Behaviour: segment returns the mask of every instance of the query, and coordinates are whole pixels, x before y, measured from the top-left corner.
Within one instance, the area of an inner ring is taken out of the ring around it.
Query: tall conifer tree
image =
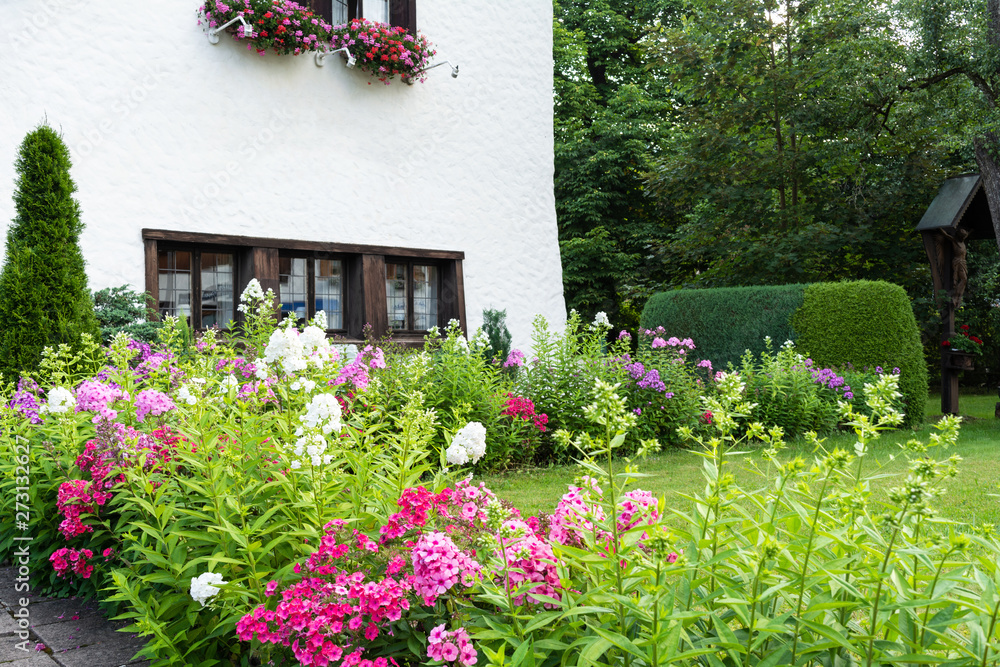
[[[97,326],[87,282],[83,257],[78,242],[83,227],[78,203],[73,197],[76,187],[69,174],[71,165],[69,151],[57,132],[46,125],[41,125],[27,135],[20,147],[15,166],[18,177],[14,197],[16,214],[8,230],[4,265],[0,277],[0,370],[7,380],[16,378],[18,373],[36,368],[45,345],[76,344],[83,332],[97,336]]]

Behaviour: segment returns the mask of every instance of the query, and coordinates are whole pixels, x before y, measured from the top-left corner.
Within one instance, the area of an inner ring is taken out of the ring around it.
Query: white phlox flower
[[[445,453],[447,461],[453,465],[463,465],[468,462],[477,463],[486,453],[486,429],[480,422],[469,422],[455,434],[449,447]]]
[[[218,594],[220,586],[227,583],[219,573],[206,572],[191,580],[190,593],[191,597],[197,601],[204,607],[209,599]]]
[[[48,391],[48,400],[47,405],[42,406],[42,410],[54,414],[61,414],[70,411],[75,407],[76,403],[75,397],[71,391],[62,387],[54,387]]]
[[[326,393],[321,393],[314,396],[308,405],[305,413],[299,419],[306,427],[321,430],[323,434],[329,434],[333,432],[340,432],[342,425],[341,420],[342,412],[340,404],[336,397],[332,394]]]

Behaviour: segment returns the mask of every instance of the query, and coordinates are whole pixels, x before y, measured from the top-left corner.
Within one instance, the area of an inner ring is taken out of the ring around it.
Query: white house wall
[[[527,346],[531,319],[537,312],[561,325],[564,309],[553,195],[551,5],[541,0],[419,0],[418,28],[434,42],[439,57],[460,65],[460,77],[452,80],[447,66],[430,71],[426,84],[386,86],[359,71],[345,69],[339,56],[316,68],[312,56],[258,56],[224,34],[218,45],[210,45],[196,18],[198,0],[159,0],[128,5],[106,0],[4,0],[0,5],[0,72],[0,222],[5,228],[13,216],[13,164],[22,137],[44,120],[60,131],[69,146],[86,230],[81,240],[92,289],[128,284],[144,289],[142,228],[464,251],[465,290],[470,328],[480,325],[483,307],[505,308],[516,345]]]

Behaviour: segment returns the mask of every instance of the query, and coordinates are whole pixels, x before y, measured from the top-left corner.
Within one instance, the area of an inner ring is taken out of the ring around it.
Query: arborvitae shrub
[[[506,310],[484,309],[483,314],[483,330],[489,340],[489,345],[487,349],[488,361],[498,360],[502,364],[507,360],[511,347],[512,337],[506,325]]]
[[[641,316],[640,325],[645,330],[663,326],[667,335],[693,339],[696,346],[695,355],[702,359],[710,359],[716,369],[724,369],[729,362],[738,367],[746,350],[750,350],[758,357],[765,349],[764,337],[769,336],[779,345],[788,340],[796,340],[796,335],[788,321],[792,313],[802,306],[805,284],[668,291],[655,294],[648,301]]]
[[[42,125],[27,135],[20,147],[15,166],[17,177],[14,198],[16,214],[8,230],[4,265],[0,278],[0,370],[9,380],[20,372],[35,368],[45,345],[76,344],[84,332],[97,337],[98,331],[78,240],[83,227],[78,204],[71,194],[77,189],[69,174],[70,160],[69,151],[57,133],[48,126]]]
[[[905,403],[906,425],[914,425],[923,422],[928,391],[928,372],[924,361],[918,327],[909,299],[902,287],[881,281],[852,281],[837,283],[817,283],[806,286],[803,305],[789,320],[799,336],[797,346],[821,367],[839,367],[850,364],[859,369],[882,367],[885,373],[899,367],[901,374],[899,386]],[[861,391],[863,387],[854,387],[854,391]]]

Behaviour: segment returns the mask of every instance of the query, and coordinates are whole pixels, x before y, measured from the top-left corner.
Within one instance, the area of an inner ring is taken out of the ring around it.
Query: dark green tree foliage
[[[489,346],[487,350],[487,361],[491,361],[502,365],[507,359],[511,349],[512,337],[506,325],[506,310],[484,309],[483,314],[483,330],[489,341]]]
[[[645,176],[652,166],[652,155],[670,132],[668,91],[655,72],[647,68],[648,29],[674,20],[679,2],[675,0],[560,0],[554,4],[555,168],[555,195],[567,306],[576,309],[588,320],[598,311],[606,311],[613,321],[634,326],[638,315],[631,304],[649,283],[659,283],[664,274],[659,263],[647,259],[655,242],[664,240],[652,201],[646,195]]]
[[[716,369],[724,369],[730,362],[737,368],[746,349],[758,356],[765,350],[765,337],[770,336],[776,348],[787,340],[794,340],[798,337],[789,323],[790,316],[803,305],[804,284],[778,286],[679,290],[657,293],[649,299],[642,313],[641,327],[649,330],[663,325],[666,335],[692,339],[696,346],[695,355],[700,359],[709,359]]]
[[[775,2],[688,0],[683,24],[662,29],[657,42],[658,66],[676,98],[674,131],[658,156],[650,186],[664,210],[684,216],[662,249],[674,284],[737,285],[836,280],[849,277],[888,279],[917,291],[929,281],[924,252],[913,229],[943,178],[971,166],[971,151],[955,152],[956,132],[943,123],[939,104],[950,104],[911,84],[906,43],[889,5],[858,0],[780,0]]]
[[[14,197],[16,215],[8,229],[3,270],[0,274],[0,369],[8,379],[37,366],[44,345],[75,344],[83,332],[97,337],[98,332],[78,239],[83,228],[78,205],[72,195],[76,188],[69,174],[70,162],[69,151],[57,133],[48,126],[42,125],[27,135],[20,147],[15,166],[18,175]]]
[[[163,322],[151,322],[147,320],[148,311],[146,294],[137,292],[126,286],[108,288],[95,292],[93,296],[95,315],[99,325],[102,342],[108,344],[118,332],[123,331],[134,339],[149,342],[155,341],[157,331],[163,326]]]
[[[879,281],[852,281],[836,283],[819,283],[806,286],[802,307],[792,315],[790,323],[799,336],[796,346],[820,367],[840,367],[850,364],[859,369],[882,367],[887,373],[898,367],[901,371],[900,388],[905,404],[905,424],[912,426],[923,422],[928,391],[928,372],[924,361],[919,332],[909,299],[902,287]],[[852,387],[856,391],[862,391],[862,387]]]

